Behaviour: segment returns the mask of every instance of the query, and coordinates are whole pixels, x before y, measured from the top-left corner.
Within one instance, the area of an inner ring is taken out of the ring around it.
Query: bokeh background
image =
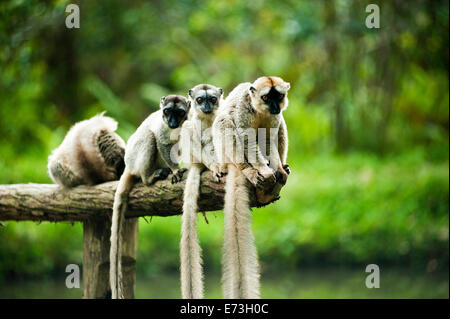
[[[254,210],[254,230],[262,267],[262,297],[270,298],[449,298],[449,89],[448,74],[449,48],[449,1],[268,1],[188,0],[180,1],[70,1],[81,7],[81,29],[65,28],[65,7],[69,1],[10,0],[0,2],[0,184],[25,183],[50,183],[46,167],[47,157],[60,142],[71,125],[105,110],[120,122],[118,133],[126,140],[148,114],[157,109],[160,96],[170,93],[186,94],[193,85],[204,82],[220,86],[227,92],[240,82],[251,81],[262,75],[278,75],[291,83],[290,105],[285,113],[290,139],[288,160],[292,173],[279,201],[265,208]],[[82,264],[82,225],[68,223],[2,222],[0,229],[0,297],[54,298],[81,297],[81,289],[66,289],[64,282],[66,264]],[[136,292],[138,298],[176,298],[180,296],[178,280],[180,217],[140,219]],[[207,297],[220,298],[220,263],[223,217],[221,212],[210,212],[208,225],[200,218],[200,237],[204,252]],[[369,29],[365,27],[366,5],[377,2],[381,12],[381,29]],[[365,266],[374,263],[380,266],[381,288],[367,290]]]

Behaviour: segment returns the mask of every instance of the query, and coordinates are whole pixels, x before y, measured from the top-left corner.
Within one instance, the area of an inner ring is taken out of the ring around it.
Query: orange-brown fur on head
[[[281,111],[287,108],[288,102],[287,93],[290,87],[290,84],[279,77],[271,76],[264,76],[260,77],[253,82],[249,89],[249,94],[251,98],[252,105],[258,112],[262,112],[269,111],[269,106],[263,99],[263,97],[269,94],[274,92],[275,94],[284,95],[278,102],[279,110]]]

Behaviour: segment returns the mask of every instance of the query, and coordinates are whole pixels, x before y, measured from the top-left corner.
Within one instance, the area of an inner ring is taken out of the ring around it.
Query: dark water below
[[[261,281],[262,297],[267,298],[287,299],[292,298],[392,298],[449,298],[449,276],[448,272],[421,273],[417,272],[407,272],[397,269],[381,270],[380,283],[380,288],[369,289],[364,285],[367,274],[363,271],[351,270],[309,269],[296,272],[286,272],[279,274],[264,274]],[[82,298],[82,289],[68,289],[65,285],[65,278],[51,280],[33,280],[9,282],[3,282],[0,286],[0,298]],[[135,293],[137,298],[180,298],[178,274],[174,273],[152,278],[137,277]],[[221,298],[220,274],[206,274],[206,285],[205,290],[206,298]]]

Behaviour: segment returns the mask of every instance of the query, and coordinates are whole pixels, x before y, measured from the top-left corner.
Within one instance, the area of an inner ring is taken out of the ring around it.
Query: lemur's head
[[[286,108],[287,108],[288,102],[287,94],[290,87],[289,83],[278,77],[270,76],[264,76],[259,78],[253,82],[249,89],[249,93],[253,107],[259,112],[267,111],[271,114],[275,115],[279,113]]]
[[[187,118],[187,116],[190,106],[190,102],[184,96],[178,95],[170,95],[161,97],[160,103],[160,107],[163,115],[163,119],[168,126],[172,129],[180,127]]]
[[[189,90],[189,98],[192,102],[193,108],[197,113],[201,117],[205,117],[214,116],[215,113],[220,103],[221,98],[222,100],[223,91],[222,89],[208,84],[200,84]]]

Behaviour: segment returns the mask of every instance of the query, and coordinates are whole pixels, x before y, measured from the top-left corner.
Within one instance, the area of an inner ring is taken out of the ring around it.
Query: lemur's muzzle
[[[201,110],[203,113],[208,114],[212,113],[213,110],[211,106],[207,101],[204,106],[201,109]]]
[[[174,129],[178,127],[179,125],[179,123],[175,120],[170,120],[168,123],[169,128]]]
[[[275,102],[271,102],[269,105],[269,112],[274,115],[279,114],[281,112],[280,108],[279,103]]]

